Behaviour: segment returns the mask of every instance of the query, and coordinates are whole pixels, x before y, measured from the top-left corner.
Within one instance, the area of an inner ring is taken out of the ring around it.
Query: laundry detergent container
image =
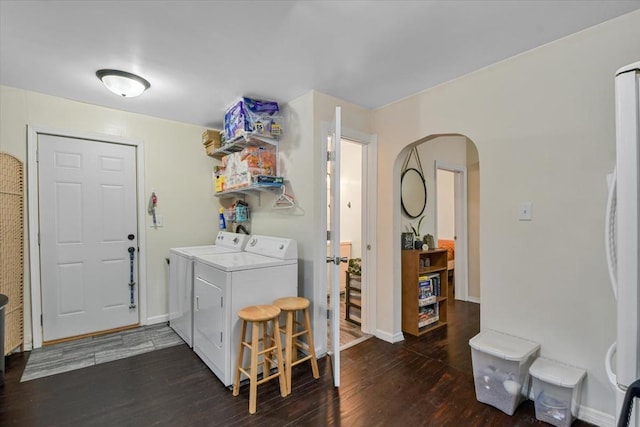
[[[535,401],[535,411],[537,419],[560,427],[569,427],[575,418],[580,400],[583,379],[586,373],[584,369],[579,368],[544,358],[537,358],[529,369],[532,380],[532,389]]]
[[[495,407],[511,416],[519,404],[527,398],[529,382],[529,368],[536,357],[540,346],[536,343],[492,330],[485,330],[471,339],[469,343],[471,348],[474,379],[477,400]]]

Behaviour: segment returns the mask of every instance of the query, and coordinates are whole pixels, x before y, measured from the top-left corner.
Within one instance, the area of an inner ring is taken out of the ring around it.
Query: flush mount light
[[[141,77],[131,73],[123,71],[110,69],[101,69],[96,72],[96,75],[109,90],[115,94],[124,97],[135,97],[140,95],[151,86],[148,81]]]

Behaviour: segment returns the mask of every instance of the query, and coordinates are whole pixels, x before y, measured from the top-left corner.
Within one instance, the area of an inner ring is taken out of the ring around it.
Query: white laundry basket
[[[511,416],[517,407],[526,397],[528,393],[529,377],[529,368],[535,358],[540,347],[537,343],[513,336],[491,330],[485,330],[470,340],[475,388],[477,400],[495,407]]]
[[[586,370],[544,358],[537,358],[528,370],[533,379],[532,389],[535,401],[535,411],[537,419],[554,425],[558,427],[569,427],[575,418],[580,401],[582,383]]]

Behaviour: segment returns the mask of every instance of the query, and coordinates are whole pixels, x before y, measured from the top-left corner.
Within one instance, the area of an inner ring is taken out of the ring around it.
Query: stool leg
[[[262,325],[263,331],[262,338],[263,346],[263,350],[273,346],[272,341],[274,340],[269,333],[268,328],[268,322],[264,322]],[[270,359],[273,357],[272,352],[264,353],[262,361],[263,367],[263,378],[266,378],[270,374],[271,366]]]
[[[293,354],[296,350],[293,345],[293,337],[294,311],[286,311],[285,336],[285,368],[286,372],[285,375],[287,387],[287,394],[290,394],[292,389],[292,364],[294,360]]]
[[[314,378],[319,379],[319,371],[315,352],[315,348],[313,340],[313,335],[311,327],[310,317],[308,309],[304,309],[304,314],[305,328],[307,332],[308,339],[309,351],[311,356],[311,360],[312,370]]]
[[[257,372],[259,345],[259,325],[254,322],[252,325],[251,357],[250,386],[249,409],[249,413],[253,415],[256,411],[257,401]]]
[[[241,329],[240,342],[238,352],[237,362],[236,366],[234,383],[233,390],[233,396],[238,396],[239,392],[241,371],[240,370],[242,366],[243,360],[244,347],[243,343],[245,339],[247,323],[245,320],[242,320]]]
[[[276,343],[276,348],[278,368],[279,380],[281,395],[283,398],[289,394],[287,387],[287,377],[284,372],[283,359],[282,344],[280,335],[279,330],[280,332],[279,318],[276,316],[273,321],[274,335]]]

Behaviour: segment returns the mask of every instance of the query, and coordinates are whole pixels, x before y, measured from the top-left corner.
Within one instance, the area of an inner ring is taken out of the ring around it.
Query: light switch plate
[[[532,219],[532,202],[522,202],[519,207],[518,218],[521,221],[531,221]]]

